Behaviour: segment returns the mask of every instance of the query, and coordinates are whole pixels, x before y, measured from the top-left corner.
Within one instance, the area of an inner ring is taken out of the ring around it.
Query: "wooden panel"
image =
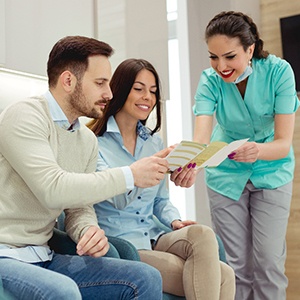
[[[293,186],[293,195],[290,215],[287,233],[287,249],[286,274],[289,280],[289,285],[287,291],[287,300],[299,300],[300,290],[300,111],[298,111],[296,115],[296,120],[293,143],[295,153],[296,161],[295,176]],[[261,0],[261,21],[260,32],[265,44],[264,48],[273,54],[282,57],[280,25],[280,18],[300,14],[300,0],[291,0],[287,2],[280,0]]]
[[[299,300],[300,290],[300,223],[300,111],[298,111],[296,115],[296,120],[294,138],[293,142],[296,160],[295,176],[293,186],[293,195],[290,215],[287,233],[287,253],[286,270],[286,274],[289,280],[289,285],[287,291],[287,300]]]
[[[291,0],[287,2],[280,0],[261,0],[261,21],[260,30],[261,36],[265,43],[265,49],[269,51],[269,52],[278,56],[282,56],[281,40],[280,25],[280,18],[295,15],[300,13],[300,0]]]

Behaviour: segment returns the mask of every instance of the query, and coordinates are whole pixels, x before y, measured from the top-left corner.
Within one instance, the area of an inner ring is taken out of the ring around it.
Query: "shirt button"
[[[136,197],[139,199],[141,199],[141,196]]]
[[[144,222],[144,219],[141,219],[141,222]]]
[[[136,213],[137,215],[140,214],[138,211]]]
[[[143,234],[146,236],[149,234],[146,232]]]

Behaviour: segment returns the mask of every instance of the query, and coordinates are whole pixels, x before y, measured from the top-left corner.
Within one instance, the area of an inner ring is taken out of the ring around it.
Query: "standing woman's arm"
[[[212,132],[213,126],[213,115],[197,115],[195,119],[194,138],[193,140],[196,142],[203,144],[209,144]]]
[[[290,114],[276,114],[275,116],[274,141],[266,143],[262,143],[248,142],[235,151],[234,160],[240,162],[253,162],[257,160],[275,160],[283,158],[287,156],[290,150],[292,144],[294,129],[295,117],[295,113]]]

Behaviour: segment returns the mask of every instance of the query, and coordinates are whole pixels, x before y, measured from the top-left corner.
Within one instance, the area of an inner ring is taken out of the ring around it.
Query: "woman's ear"
[[[255,43],[254,42],[251,46],[250,45],[248,49],[249,53],[250,59],[252,59],[255,47]]]
[[[67,70],[61,74],[59,79],[62,87],[65,91],[65,92],[70,93],[73,91],[76,85],[77,81],[76,77],[69,71]]]

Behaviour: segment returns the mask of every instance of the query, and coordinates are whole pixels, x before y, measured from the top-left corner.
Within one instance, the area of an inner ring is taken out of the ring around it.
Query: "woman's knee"
[[[227,264],[223,262],[220,261],[221,273],[221,279],[222,283],[224,281],[231,282],[235,282],[235,274],[233,268],[232,268]]]
[[[222,262],[220,262],[221,272],[221,292],[220,299],[234,299],[234,297],[236,289],[235,274],[233,269],[228,265]]]
[[[194,244],[197,243],[201,243],[201,244],[205,243],[206,245],[211,244],[215,246],[217,246],[217,241],[216,236],[214,232],[210,227],[205,225],[196,224],[189,226],[185,227],[187,230],[187,238],[190,242]]]

